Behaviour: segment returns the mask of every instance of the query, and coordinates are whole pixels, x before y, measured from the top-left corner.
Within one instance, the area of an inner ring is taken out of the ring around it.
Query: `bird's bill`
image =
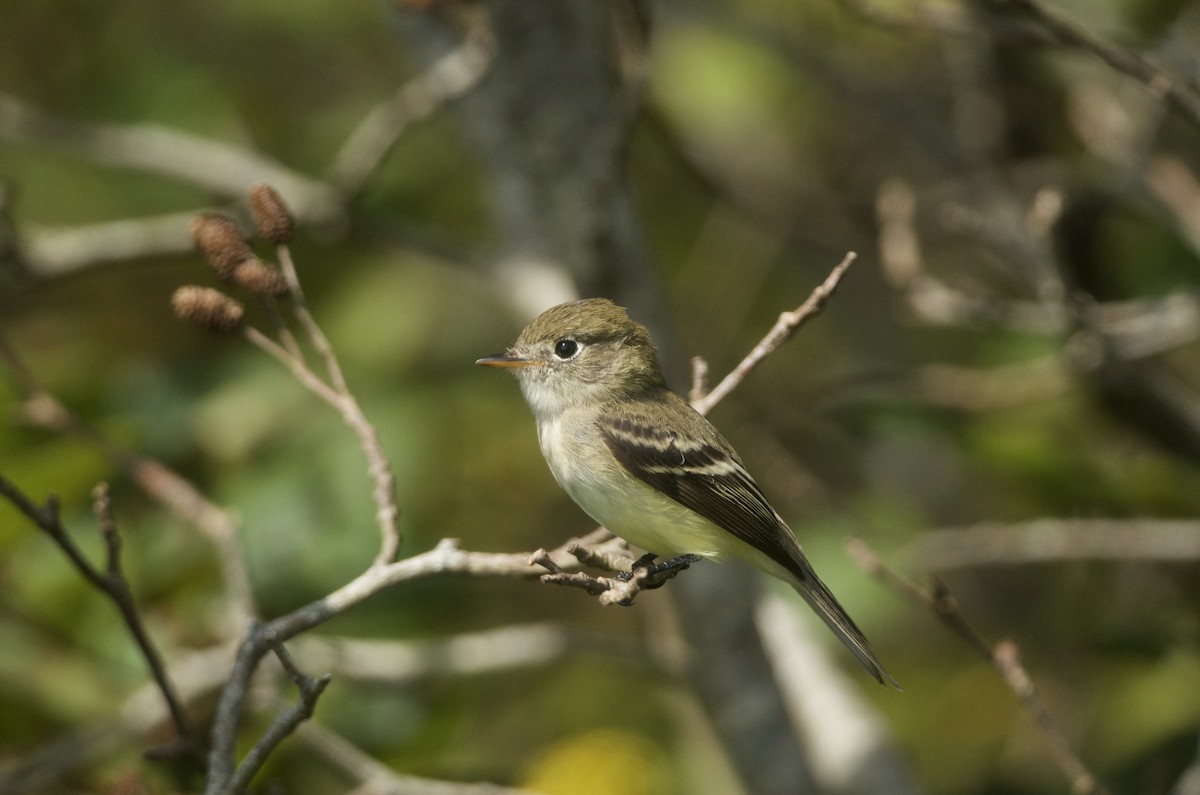
[[[518,368],[534,366],[540,363],[536,360],[523,358],[515,355],[511,352],[504,352],[491,355],[479,359],[475,362],[478,365],[501,368]]]

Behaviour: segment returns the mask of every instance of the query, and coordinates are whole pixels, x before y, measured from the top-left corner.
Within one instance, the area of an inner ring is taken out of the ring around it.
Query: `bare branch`
[[[0,139],[56,146],[76,155],[101,163],[175,177],[221,196],[232,198],[243,195],[253,181],[267,181],[277,186],[295,205],[299,217],[318,223],[340,222],[344,215],[341,199],[334,190],[263,155],[169,127],[151,124],[121,125],[95,124],[52,116],[10,95],[0,94]],[[179,228],[179,241],[186,244],[185,224]]]
[[[463,43],[370,112],[346,140],[333,163],[328,182],[304,175],[258,152],[163,125],[151,124],[120,125],[92,123],[55,116],[11,95],[0,93],[0,139],[48,145],[94,162],[168,176],[196,186],[212,194],[232,199],[243,195],[253,182],[269,182],[288,198],[299,220],[338,230],[346,226],[349,201],[365,189],[385,157],[412,122],[427,117],[449,101],[469,91],[487,71],[496,47],[483,16],[468,28]],[[193,213],[176,213],[64,227],[41,227],[31,224],[21,230],[15,261],[29,273],[39,277],[55,277],[97,264],[186,253],[191,246],[186,230]]]
[[[426,118],[447,102],[469,91],[485,74],[495,52],[495,42],[488,27],[482,18],[469,27],[462,43],[396,91],[392,97],[376,106],[359,124],[343,144],[330,171],[329,181],[348,196],[354,196],[363,190],[400,137],[413,122]]]
[[[1093,35],[1065,14],[1047,7],[1037,0],[983,0],[986,4],[1001,10],[1014,10],[1035,21],[1060,43],[1091,53],[1115,70],[1134,78],[1145,85],[1154,93],[1168,100],[1193,124],[1200,125],[1200,95],[1192,86],[1135,51],[1111,44]]]
[[[264,301],[271,322],[279,338],[279,343],[252,326],[241,326],[244,336],[253,344],[286,366],[300,383],[336,410],[357,436],[368,463],[381,538],[380,549],[376,557],[376,564],[395,561],[402,542],[397,523],[399,514],[394,476],[377,431],[366,417],[346,382],[341,366],[330,342],[308,308],[303,289],[286,239],[290,234],[290,227],[287,235],[277,238],[277,248],[283,280],[287,287],[292,313],[326,372],[328,380],[324,379],[310,367],[299,344],[280,315],[275,301],[268,296]],[[290,210],[276,191],[268,185],[256,184],[251,194],[251,201],[259,215],[268,196],[271,213],[288,215],[287,224],[291,223]]]
[[[353,580],[324,597],[264,624],[253,624],[241,644],[227,684],[221,694],[213,724],[212,743],[208,766],[208,795],[225,792],[236,770],[235,757],[238,720],[242,712],[252,674],[272,643],[285,642],[299,633],[309,630],[386,589],[438,575],[457,575],[519,577],[536,576],[538,568],[529,562],[529,554],[484,553],[461,550],[454,539],[444,539],[433,550],[387,564],[374,564]],[[563,550],[557,565],[570,565],[568,556]]]
[[[852,681],[838,667],[827,645],[812,632],[807,617],[800,613],[791,594],[768,588],[755,604],[755,624],[779,684],[785,708],[803,735],[817,791],[865,795],[916,795],[922,791],[910,767],[894,744],[881,714],[858,694],[857,681]]]
[[[193,212],[167,214],[67,226],[46,226],[27,224],[21,231],[18,260],[29,273],[40,278],[51,278],[68,274],[92,265],[133,260],[143,258],[184,254],[192,248],[187,231]]]
[[[100,531],[106,547],[106,562],[107,575],[110,581],[115,581],[124,577],[120,559],[121,542],[113,510],[108,484],[100,483],[93,489],[93,511],[97,518]]]
[[[636,561],[626,542],[610,533],[608,537],[594,543],[586,541],[570,541],[565,545],[567,552],[573,556],[584,566],[609,571],[625,571]]]
[[[1200,559],[1200,522],[1189,520],[1137,519],[1041,519],[1019,524],[983,523],[964,528],[943,529],[920,534],[907,549],[918,567],[926,571],[942,571],[980,566],[1012,565],[1077,560],[1092,560],[1193,563]]]
[[[992,647],[966,619],[953,596],[940,580],[934,579],[932,592],[928,593],[892,569],[863,541],[853,538],[847,545],[848,551],[861,568],[915,604],[925,608],[965,641],[995,668],[1048,740],[1050,754],[1071,781],[1073,792],[1079,795],[1107,795],[1107,791],[1099,782],[1072,748],[1068,739],[1040,698],[1030,676],[1020,662],[1019,650],[1013,641],[1005,640]]]
[[[286,366],[300,384],[334,408],[340,410],[341,397],[337,392],[310,369],[302,357],[293,355],[290,351],[252,326],[246,326],[243,332],[249,342],[262,350]]]
[[[106,484],[100,484],[95,491],[95,504],[107,550],[107,572],[100,571],[88,561],[61,523],[57,498],[50,496],[43,507],[30,500],[15,484],[0,475],[0,494],[53,539],[83,577],[114,603],[146,662],[170,711],[179,735],[181,749],[197,763],[202,764],[203,756],[202,743],[168,675],[162,657],[146,631],[128,582],[123,573],[119,559],[120,543]]]
[[[693,356],[692,361],[692,372],[691,385],[688,396],[689,402],[694,405],[703,399],[710,391],[709,374],[709,366],[707,360],[700,356]]]
[[[552,571],[540,577],[543,583],[581,588],[590,595],[599,597],[600,603],[604,605],[619,604],[630,605],[641,588],[641,584],[636,578],[626,581],[608,577],[596,577],[581,571],[574,572]]]
[[[946,283],[925,267],[920,237],[916,227],[918,203],[914,190],[901,180],[893,179],[881,185],[876,195],[875,212],[879,228],[878,245],[883,275],[902,295],[917,320],[928,325],[970,327],[989,325],[1044,334],[1063,334],[1069,330],[1072,318],[1061,301],[1062,291],[1057,279],[1046,277],[1042,284],[1030,286],[1037,295],[1037,300],[1020,300],[999,297],[991,290],[960,276],[957,284]],[[941,209],[941,222],[957,231],[968,231],[1023,259],[1029,259],[1030,250],[1038,251],[1046,236],[1048,207],[1056,204],[1049,199],[1034,200],[1032,208],[1021,207],[1015,198],[1000,194],[992,203],[1008,208],[1010,212],[1000,213],[967,205],[947,203]],[[1037,254],[1035,270],[1045,274],[1048,270],[1044,256]]]
[[[395,560],[403,540],[397,526],[399,508],[396,499],[396,486],[391,465],[384,451],[377,431],[363,413],[357,400],[348,388],[337,356],[324,333],[308,309],[294,263],[287,245],[281,244],[277,248],[283,273],[291,294],[293,312],[325,367],[338,398],[335,404],[347,425],[355,432],[368,463],[368,469],[374,488],[373,493],[382,543],[375,563],[386,563]]]
[[[834,268],[821,285],[814,289],[807,300],[795,310],[782,313],[775,325],[745,358],[710,392],[692,405],[700,414],[705,414],[737,387],[754,368],[766,357],[792,336],[804,322],[821,311],[838,286],[843,275],[856,258],[855,252],[848,252],[841,262]]]
[[[396,501],[394,477],[376,430],[363,413],[352,393],[346,388],[334,356],[326,341],[324,345],[328,351],[327,366],[342,384],[340,389],[323,381],[296,352],[277,343],[256,329],[248,326],[244,328],[244,334],[249,341],[285,365],[300,383],[338,411],[344,421],[357,435],[368,462],[368,469],[374,485],[374,495],[381,535],[381,547],[376,559],[377,564],[395,560],[402,540],[396,524],[400,512]],[[305,310],[303,316],[309,318],[303,324],[322,341],[326,338]]]
[[[599,598],[600,604],[630,606],[640,591],[657,589],[702,558],[695,555],[687,555],[655,564],[656,554],[647,554],[635,561],[629,552],[627,544],[603,528],[598,528],[607,535],[598,545],[575,540],[567,542],[563,548],[584,566],[618,572],[617,577],[596,577],[581,571],[564,571],[545,549],[536,550],[529,558],[529,562],[545,568],[549,573],[541,576],[542,583],[578,587]]]
[[[269,644],[292,681],[300,691],[297,703],[280,712],[270,726],[248,752],[221,792],[234,795],[243,791],[274,750],[285,738],[294,733],[301,723],[311,718],[316,702],[332,678],[329,673],[314,679],[301,671],[290,656],[282,642],[268,639]]]

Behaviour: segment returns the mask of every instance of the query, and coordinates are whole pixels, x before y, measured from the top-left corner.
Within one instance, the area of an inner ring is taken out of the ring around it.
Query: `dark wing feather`
[[[713,427],[702,420],[708,438],[681,440],[670,427],[620,416],[601,420],[602,437],[615,458],[632,475],[754,547],[802,578],[804,573],[785,540],[791,540],[790,533],[730,447]]]
[[[628,412],[614,412],[600,420],[601,435],[612,454],[629,473],[767,555],[797,578],[792,585],[877,680],[899,686],[874,655],[866,638],[808,564],[794,537],[754,482],[731,447],[707,421],[700,418],[699,439],[681,439],[672,426],[678,422],[678,412],[692,409],[674,393],[666,393],[660,398],[650,398],[638,405],[633,419]]]

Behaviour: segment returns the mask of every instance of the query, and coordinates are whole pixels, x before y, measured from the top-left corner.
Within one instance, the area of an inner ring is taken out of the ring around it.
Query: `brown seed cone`
[[[251,187],[249,197],[249,204],[252,216],[261,237],[277,245],[287,243],[291,239],[294,229],[294,219],[287,205],[275,189],[264,183],[258,183]]]
[[[238,263],[233,270],[231,276],[232,281],[257,295],[265,297],[281,297],[288,293],[288,286],[282,274],[276,269],[257,258],[251,258]]]
[[[222,213],[208,212],[196,216],[191,223],[191,234],[196,245],[221,280],[229,280],[235,267],[240,263],[254,256],[246,235],[239,224],[231,217]]]
[[[196,324],[210,331],[221,333],[227,333],[236,329],[240,324],[244,314],[244,308],[239,302],[214,289],[191,285],[177,288],[171,299],[171,305],[177,317]]]

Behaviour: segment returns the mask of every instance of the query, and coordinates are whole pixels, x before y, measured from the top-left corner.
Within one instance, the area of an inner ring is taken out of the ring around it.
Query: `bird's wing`
[[[790,531],[773,509],[732,449],[712,426],[705,423],[708,438],[683,440],[665,423],[645,422],[620,415],[602,417],[600,421],[601,435],[613,456],[629,473],[767,555],[788,570],[802,577],[802,554]]]
[[[707,421],[702,422],[703,438],[683,440],[672,429],[670,419],[680,409],[692,410],[681,399],[671,393],[665,406],[646,405],[635,416],[646,416],[646,420],[632,419],[626,411],[602,415],[599,422],[601,435],[616,460],[633,476],[712,522],[771,558],[795,576],[793,586],[877,680],[900,687],[875,656],[866,638],[810,566],[790,530],[779,517],[748,473],[732,448]],[[682,406],[669,406],[675,400]]]

